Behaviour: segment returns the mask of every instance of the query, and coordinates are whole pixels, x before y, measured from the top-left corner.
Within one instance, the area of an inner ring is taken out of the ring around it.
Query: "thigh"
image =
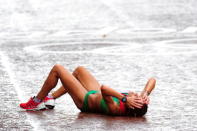
[[[86,95],[87,91],[79,81],[67,70],[62,66],[58,65],[59,66],[58,69],[58,77],[60,78],[61,82],[64,87],[68,92],[72,98],[78,108],[82,108],[85,95]]]
[[[81,66],[80,66],[78,67],[77,67],[73,73],[73,74],[76,78],[83,86],[85,88],[86,88],[87,91],[94,90],[99,90],[100,92],[101,85],[99,83],[94,77],[88,70]]]

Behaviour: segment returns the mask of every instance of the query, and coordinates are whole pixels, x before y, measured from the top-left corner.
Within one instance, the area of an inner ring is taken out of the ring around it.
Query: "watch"
[[[125,96],[120,100],[124,103],[128,102],[127,101],[127,97]]]

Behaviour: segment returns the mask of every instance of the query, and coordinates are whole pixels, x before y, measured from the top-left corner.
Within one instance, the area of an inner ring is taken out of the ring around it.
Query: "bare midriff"
[[[93,111],[99,112],[100,110],[100,101],[101,101],[103,97],[102,97],[101,93],[95,93],[97,94],[93,94],[89,95],[88,101],[89,107],[90,110]]]

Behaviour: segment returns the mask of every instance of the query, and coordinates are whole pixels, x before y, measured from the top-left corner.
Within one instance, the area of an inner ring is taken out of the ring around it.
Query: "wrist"
[[[149,96],[150,93],[146,90],[142,91],[142,96],[147,95],[145,96]]]

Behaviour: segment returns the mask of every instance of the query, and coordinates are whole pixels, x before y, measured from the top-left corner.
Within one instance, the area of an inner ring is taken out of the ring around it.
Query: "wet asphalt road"
[[[197,10],[196,8],[197,2],[193,0],[181,0],[167,1],[155,0],[147,1],[143,0],[135,1],[120,1],[105,0],[93,1],[88,0],[80,1],[74,0],[60,1],[20,0],[14,1],[9,0],[0,2],[0,91],[1,96],[0,103],[0,130],[100,130],[197,130],[197,105],[196,101],[197,95],[196,81],[197,71],[196,67],[197,63]],[[157,87],[151,95],[151,102],[146,116],[141,118],[117,117],[106,116],[98,114],[93,114],[81,113],[75,106],[70,96],[66,95],[57,100],[55,109],[35,112],[27,112],[22,110],[17,106],[20,102],[28,100],[30,96],[35,95],[39,90],[53,65],[58,63],[63,65],[72,72],[77,66],[81,65],[87,67],[95,76],[100,82],[106,84],[119,91],[126,91],[130,90],[138,92],[142,90],[148,78],[153,77],[157,78]]]

